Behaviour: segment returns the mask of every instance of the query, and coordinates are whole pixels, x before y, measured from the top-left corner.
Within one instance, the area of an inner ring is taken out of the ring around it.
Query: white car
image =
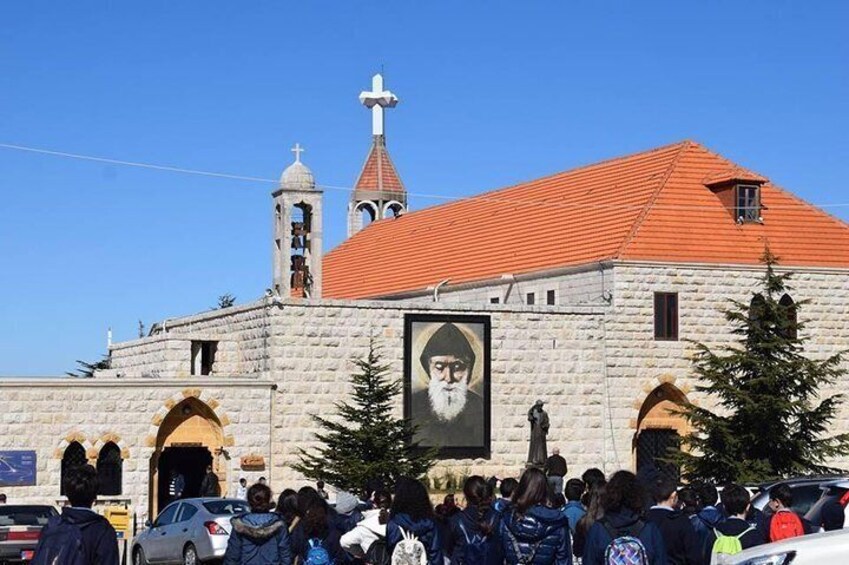
[[[837,565],[849,562],[849,530],[845,529],[796,537],[769,544],[753,547],[729,558],[726,563],[731,565]]]
[[[153,523],[147,523],[145,530],[134,538],[132,552],[133,565],[168,564],[197,565],[204,562],[219,559],[224,556],[229,538],[231,526],[230,521],[233,517],[248,512],[249,508],[246,501],[238,499],[206,498],[193,498],[173,502],[165,507]]]

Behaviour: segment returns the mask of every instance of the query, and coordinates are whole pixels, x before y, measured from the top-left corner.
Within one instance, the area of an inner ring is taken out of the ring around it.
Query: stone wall
[[[489,304],[497,298],[499,304],[520,305],[528,304],[528,294],[533,294],[535,305],[546,305],[547,292],[553,290],[555,294],[555,305],[606,305],[606,297],[613,288],[613,269],[608,265],[593,264],[548,274],[540,274],[518,275],[511,281],[500,280],[481,283],[451,286],[450,282],[439,289],[439,302],[447,304]],[[403,300],[420,303],[433,302],[433,296],[432,292]]]
[[[185,374],[189,361],[179,350],[190,346],[185,336],[238,343],[239,356],[229,367],[238,374],[267,378],[277,384],[273,450],[283,465],[278,473],[286,482],[303,480],[284,465],[295,460],[298,447],[315,448],[313,414],[330,415],[334,410],[334,403],[347,397],[352,358],[366,354],[370,338],[374,336],[394,377],[403,378],[404,313],[486,314],[491,317],[492,458],[488,460],[458,460],[441,463],[438,473],[448,468],[457,475],[467,470],[488,474],[519,473],[527,457],[528,426],[525,413],[537,398],[547,399],[552,420],[550,443],[559,445],[576,470],[597,465],[600,457],[603,359],[601,332],[601,308],[581,307],[478,306],[413,304],[394,302],[295,301],[275,299],[227,311],[216,311],[168,322],[167,334],[117,345],[112,350],[114,371],[130,376],[153,372],[164,378]],[[156,358],[148,351],[154,341],[162,348],[167,343],[165,359]],[[169,374],[178,361],[186,367]],[[399,398],[397,413],[401,415],[402,406]]]
[[[10,503],[56,503],[61,499],[59,490],[62,454],[70,442],[77,441],[86,449],[90,464],[95,464],[99,450],[110,440],[121,449],[123,460],[123,487],[121,496],[102,497],[102,502],[129,500],[142,523],[147,514],[151,457],[155,450],[158,427],[171,408],[187,397],[196,397],[212,409],[220,424],[227,453],[218,456],[219,474],[231,487],[242,473],[255,481],[262,474],[273,477],[273,455],[269,447],[272,431],[269,420],[272,385],[255,379],[197,380],[188,383],[178,379],[162,382],[155,379],[131,380],[105,379],[9,379],[0,381],[0,450],[35,450],[37,458],[37,486],[0,487],[8,496]],[[240,456],[259,453],[270,462],[268,471],[250,473],[239,470]]]
[[[711,407],[710,400],[692,392],[697,383],[692,377],[691,360],[695,347],[685,340],[695,340],[713,347],[732,343],[731,328],[722,314],[732,298],[747,303],[761,284],[764,268],[702,266],[696,265],[616,264],[612,307],[606,322],[607,389],[610,397],[605,403],[610,409],[605,414],[608,442],[614,449],[607,450],[608,468],[628,467],[634,464],[632,448],[639,410],[649,393],[663,383],[671,383],[694,400]],[[849,272],[809,269],[804,271],[797,270],[789,284],[794,301],[810,300],[810,304],[800,307],[799,318],[808,322],[799,335],[807,338],[806,353],[813,359],[823,359],[849,347]],[[655,292],[677,292],[679,304],[679,341],[655,341],[653,331],[653,297]],[[849,407],[844,406],[834,428],[833,433],[849,431]],[[849,382],[843,382],[823,392],[828,394],[845,390]],[[845,467],[849,464],[849,458],[835,462]]]

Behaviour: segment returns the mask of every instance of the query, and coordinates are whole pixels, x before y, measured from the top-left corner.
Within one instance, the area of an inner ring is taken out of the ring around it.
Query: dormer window
[[[740,167],[732,167],[727,169],[716,171],[704,178],[703,184],[712,191],[738,224],[751,223],[762,223],[764,207],[761,198],[761,186],[769,182],[767,178]]]
[[[761,220],[760,205],[760,185],[749,185],[739,184],[736,188],[736,202],[735,215],[738,222],[757,222]]]

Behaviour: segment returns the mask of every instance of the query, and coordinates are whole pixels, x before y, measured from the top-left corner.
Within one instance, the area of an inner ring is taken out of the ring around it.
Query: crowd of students
[[[529,468],[517,479],[469,477],[463,487],[464,503],[461,508],[450,494],[434,509],[424,483],[412,478],[398,478],[392,492],[381,489],[366,494],[365,501],[347,492],[338,492],[332,507],[322,486],[283,491],[275,502],[268,484],[258,483],[247,489],[248,513],[234,517],[223,565],[322,565],[337,564],[400,565],[512,565],[516,564],[553,565],[626,563],[637,565],[709,565],[723,555],[732,555],[752,546],[826,529],[842,528],[844,518],[842,506],[834,516],[824,512],[824,524],[811,525],[792,511],[792,490],[784,483],[770,488],[767,508],[762,512],[751,507],[749,491],[738,485],[725,485],[720,494],[713,485],[700,484],[679,488],[675,481],[659,474],[639,477],[627,471],[618,471],[607,479],[599,469],[590,469],[579,478],[567,480],[563,494],[556,491],[543,470]],[[118,563],[114,531],[106,520],[91,510],[97,491],[96,471],[89,465],[69,473],[64,484],[71,505],[45,527],[33,563]],[[75,546],[79,551],[64,555]]]
[[[820,529],[792,512],[792,490],[784,483],[771,488],[769,505],[763,513],[751,507],[749,491],[738,485],[726,485],[720,494],[713,485],[701,484],[679,488],[676,482],[664,476],[639,477],[627,471],[618,471],[608,478],[596,468],[566,482],[563,494],[554,490],[542,470],[527,469],[519,479],[487,480],[480,476],[468,477],[463,487],[464,506],[458,506],[452,494],[434,509],[425,486],[418,479],[399,478],[393,492],[378,490],[364,502],[345,492],[337,494],[335,509],[316,490],[306,486],[299,491],[284,490],[278,501],[275,517],[263,507],[270,498],[268,487],[252,486],[247,497],[254,512],[267,513],[267,518],[244,517],[235,520],[225,565],[248,565],[254,563],[362,563],[374,565],[417,563],[463,565],[533,564],[538,565],[600,565],[616,562],[618,556],[630,555],[631,562],[652,565],[709,565],[722,555],[731,555],[750,547]],[[243,546],[257,533],[234,525],[247,521],[267,530],[274,519],[286,525],[275,531],[281,549],[278,560],[255,561]],[[416,550],[423,554],[423,561],[417,560]],[[249,539],[240,539],[246,531]]]

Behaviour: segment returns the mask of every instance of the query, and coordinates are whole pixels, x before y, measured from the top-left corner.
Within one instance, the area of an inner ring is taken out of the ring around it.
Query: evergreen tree
[[[381,362],[380,351],[371,340],[367,357],[352,360],[358,370],[352,375],[353,389],[350,402],[338,402],[336,418],[311,417],[323,430],[315,435],[322,444],[312,455],[300,448],[300,461],[292,467],[312,480],[323,480],[337,488],[363,494],[369,484],[376,483],[391,487],[399,476],[422,477],[433,466],[436,450],[425,450],[413,440],[415,428],[409,420],[394,418],[393,413],[394,400],[402,391],[401,381],[391,381],[388,376],[389,367]]]
[[[93,378],[96,370],[105,370],[111,368],[111,357],[105,354],[102,359],[93,363],[86,362],[81,360],[76,361],[79,367],[74,371],[65,372],[67,376],[78,378]]]
[[[694,371],[701,381],[696,390],[717,399],[717,412],[689,404],[681,410],[694,430],[684,439],[691,452],[680,452],[675,458],[682,466],[686,478],[693,480],[755,482],[801,474],[819,474],[839,471],[826,464],[829,459],[849,453],[849,434],[829,435],[831,424],[843,399],[842,393],[823,398],[819,394],[820,387],[833,384],[848,371],[841,367],[844,351],[819,361],[808,359],[804,354],[804,338],[800,337],[804,324],[798,322],[797,313],[807,301],[794,302],[784,297],[791,273],[779,274],[774,270],[778,260],[767,249],[762,259],[766,266],[762,290],[754,295],[750,304],[734,301],[725,315],[738,339],[734,345],[721,347],[716,351],[701,343],[695,343]]]

